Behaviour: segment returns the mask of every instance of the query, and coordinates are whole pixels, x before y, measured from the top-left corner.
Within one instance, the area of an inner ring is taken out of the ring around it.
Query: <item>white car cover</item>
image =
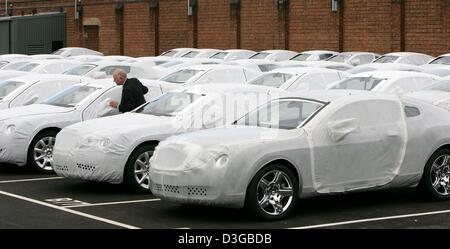
[[[118,114],[118,110],[110,107],[107,101],[111,99],[118,101],[121,99],[122,87],[117,86],[110,80],[90,80],[80,84],[75,85],[49,98],[41,104],[37,104],[0,110],[0,162],[16,164],[23,167],[27,162],[27,152],[33,138],[42,130],[51,128],[60,129],[75,123],[110,115]],[[95,90],[82,98],[72,97],[76,103],[74,106],[58,106],[46,103],[65,94],[73,89],[87,87],[95,88]],[[161,92],[156,92],[149,89],[149,93],[145,96],[148,101],[155,97],[161,95]],[[140,80],[145,86],[149,83],[145,80]]]
[[[82,77],[64,75],[40,74],[27,74],[27,75],[10,79],[6,81],[0,81],[0,109],[3,109],[39,103],[51,96],[75,84],[80,83],[84,80]],[[2,84],[6,84],[9,82],[19,82],[22,84],[5,96],[2,97]]]
[[[70,178],[79,178],[94,181],[99,181],[120,184],[123,180],[124,168],[132,152],[141,145],[147,142],[159,142],[172,135],[215,127],[225,124],[230,124],[251,110],[273,98],[279,97],[282,91],[263,87],[220,84],[206,84],[173,91],[170,93],[181,93],[196,94],[200,97],[180,112],[173,116],[160,116],[133,112],[112,117],[97,119],[75,124],[65,128],[58,134],[54,150],[54,170],[58,175]]]
[[[304,198],[319,194],[340,193],[408,186],[417,186],[423,173],[424,166],[434,151],[443,145],[450,143],[448,131],[450,124],[450,113],[427,103],[395,95],[355,91],[312,91],[307,93],[286,95],[288,100],[299,98],[308,101],[319,101],[325,105],[304,124],[295,129],[274,129],[252,126],[234,126],[205,130],[171,137],[159,144],[155,151],[151,160],[150,176],[152,183],[152,192],[158,197],[178,202],[243,207],[247,186],[257,172],[268,163],[279,160],[284,160],[294,165],[299,175],[301,186],[300,197]]]

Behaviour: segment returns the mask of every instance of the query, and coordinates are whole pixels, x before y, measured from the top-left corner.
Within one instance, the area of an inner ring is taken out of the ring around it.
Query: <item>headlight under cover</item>
[[[201,151],[196,155],[192,161],[187,163],[185,166],[186,169],[200,168],[206,165],[213,165],[217,168],[221,168],[226,166],[228,163],[230,158],[229,157],[229,152],[227,148],[223,146],[221,146],[216,148],[214,147],[209,149],[205,149]]]
[[[96,147],[102,150],[103,151],[107,149],[111,144],[111,140],[107,138],[96,137],[94,136],[90,136],[86,138],[82,144],[82,146],[91,147]]]
[[[0,122],[0,131],[5,134],[8,135],[14,134],[16,130],[16,126],[13,124],[8,124],[4,122]]]

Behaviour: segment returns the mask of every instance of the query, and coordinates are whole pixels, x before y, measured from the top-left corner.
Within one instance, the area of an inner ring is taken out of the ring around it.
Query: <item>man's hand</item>
[[[113,108],[117,108],[118,106],[118,102],[113,100],[111,102],[110,100],[109,106]]]

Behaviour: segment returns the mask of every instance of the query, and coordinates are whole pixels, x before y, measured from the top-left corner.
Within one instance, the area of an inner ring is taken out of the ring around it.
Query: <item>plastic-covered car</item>
[[[139,191],[149,192],[149,178],[148,174],[149,160],[155,147],[159,142],[172,135],[203,129],[211,128],[226,124],[230,124],[258,106],[267,102],[273,97],[279,97],[279,91],[255,86],[245,86],[224,84],[207,84],[169,92],[142,106],[130,113],[87,121],[64,128],[58,135],[54,149],[54,169],[57,174],[64,177],[106,182],[117,184],[124,182]]]
[[[273,61],[271,61],[260,59],[245,59],[241,60],[238,60],[226,63],[229,64],[236,65],[240,65],[249,69],[260,72],[268,72],[270,71],[281,67],[281,63]]]
[[[309,62],[295,61],[290,60],[288,61],[282,62],[281,65],[283,67],[311,67],[324,68],[342,71],[346,71],[350,70],[354,68],[353,66],[347,63],[328,61],[322,61],[324,60],[318,61],[307,61]]]
[[[221,83],[240,84],[244,84],[258,76],[260,73],[241,66],[233,65],[225,65],[219,64],[217,65],[196,65],[180,69],[168,74],[157,81],[160,85],[164,92],[175,89],[200,84]]]
[[[60,74],[67,70],[67,69],[71,68],[80,64],[81,63],[73,60],[53,59],[51,60],[33,60],[26,63],[14,70],[0,70],[0,80],[3,80],[23,75],[30,73],[41,74]]]
[[[397,63],[368,63],[370,64],[360,65],[346,71],[346,72],[354,74],[365,72],[380,70],[390,70],[401,71],[422,72],[423,68],[419,66],[409,64]]]
[[[343,79],[349,75],[348,73],[330,69],[305,67],[300,67],[298,68],[282,68],[273,70],[263,74],[256,78],[248,82],[248,84],[279,88],[287,91],[310,90],[324,90],[329,84]]]
[[[210,57],[208,58],[221,60],[228,61],[232,61],[244,59],[247,59],[256,54],[256,52],[251,50],[239,49],[228,49],[230,50],[226,50],[218,52]]]
[[[326,89],[366,90],[366,91],[390,93],[403,94],[414,91],[420,90],[432,84],[441,79],[441,78],[430,74],[402,71],[395,71],[379,70],[377,71],[373,71],[350,75],[349,77],[343,80],[330,84]]]
[[[219,60],[212,59],[208,58],[199,58],[201,59],[195,58],[191,59],[187,58],[175,58],[165,63],[163,63],[147,69],[152,76],[156,79],[160,78],[164,76],[181,68],[183,68],[195,65],[214,65],[223,63]]]
[[[381,56],[379,55],[374,53],[366,52],[343,52],[326,59],[326,61],[341,63],[345,63],[353,66],[357,66],[370,63],[379,57]]]
[[[393,53],[389,53],[384,55],[372,62],[375,63],[399,63],[410,64],[419,66],[427,63],[431,60],[435,58],[432,56],[420,53],[410,52],[397,52]]]
[[[450,53],[446,54],[444,54],[439,56],[427,63],[428,64],[422,65],[425,67],[436,65],[450,66]]]
[[[82,82],[83,78],[75,76],[44,74],[27,74],[27,75],[9,79],[10,80],[0,81],[0,109],[4,109],[33,104],[38,103],[59,92],[75,84]]]
[[[263,50],[265,51],[261,51],[250,57],[249,59],[262,59],[272,61],[285,61],[290,59],[298,54],[298,52],[291,51],[287,50]]]
[[[135,63],[130,63],[118,62],[106,60],[98,61],[97,62],[85,63],[75,66],[66,70],[63,74],[66,75],[71,75],[89,77],[89,78],[98,79],[113,78],[113,72],[117,69],[121,69],[127,73],[128,77],[136,77],[148,79],[153,79],[151,73],[144,67],[133,64]]]
[[[443,108],[450,111],[450,79],[439,81],[419,91],[412,92],[405,95],[406,96],[418,99]]]
[[[72,86],[52,96],[39,104],[32,105],[0,110],[0,162],[15,164],[22,166],[27,164],[32,168],[41,172],[47,172],[52,171],[53,159],[53,147],[57,133],[63,128],[69,125],[79,122],[101,117],[114,115],[119,113],[117,109],[109,106],[111,100],[121,101],[122,87],[117,85],[110,79],[108,80],[91,80],[78,84]],[[157,88],[152,88],[146,96],[147,101],[162,94]],[[149,82],[145,80],[141,80],[143,84],[151,86]]]
[[[160,55],[158,56],[163,57],[169,57],[173,58],[182,57],[180,56],[186,53],[194,50],[194,48],[173,48],[175,49],[171,49],[164,52]]]
[[[78,56],[83,55],[98,55],[103,56],[103,53],[93,50],[85,48],[79,47],[65,47],[67,48],[62,48],[52,53],[54,55],[58,55],[66,57]]]
[[[196,59],[205,58],[209,58],[213,55],[223,50],[213,49],[192,49],[188,51],[180,56],[182,58],[198,58]]]
[[[150,161],[150,177],[152,194],[164,200],[197,205],[211,205],[241,208],[245,206],[257,216],[267,220],[283,219],[291,212],[299,199],[320,195],[367,191],[399,187],[418,187],[431,198],[438,200],[450,200],[450,132],[450,112],[424,102],[396,95],[358,91],[311,91],[300,93],[290,93],[259,108],[237,121],[237,125],[194,132],[171,137],[159,144]]]
[[[339,54],[338,52],[325,50],[312,50],[310,51],[306,51],[302,52],[291,58],[290,57],[290,61],[300,61],[304,62],[311,61],[318,61],[325,60],[335,55]]]

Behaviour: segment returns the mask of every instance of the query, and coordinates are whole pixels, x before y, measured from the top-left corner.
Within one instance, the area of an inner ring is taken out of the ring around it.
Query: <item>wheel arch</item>
[[[294,174],[298,183],[299,188],[298,197],[301,195],[303,187],[303,182],[302,175],[298,167],[288,159],[281,157],[277,157],[279,158],[274,158],[266,162],[262,163],[260,167],[259,167],[254,171],[250,177],[250,181],[247,183],[246,192],[247,194],[248,189],[250,186],[250,184],[253,179],[258,173],[259,172],[268,166],[272,164],[280,164],[285,166],[289,168]]]

